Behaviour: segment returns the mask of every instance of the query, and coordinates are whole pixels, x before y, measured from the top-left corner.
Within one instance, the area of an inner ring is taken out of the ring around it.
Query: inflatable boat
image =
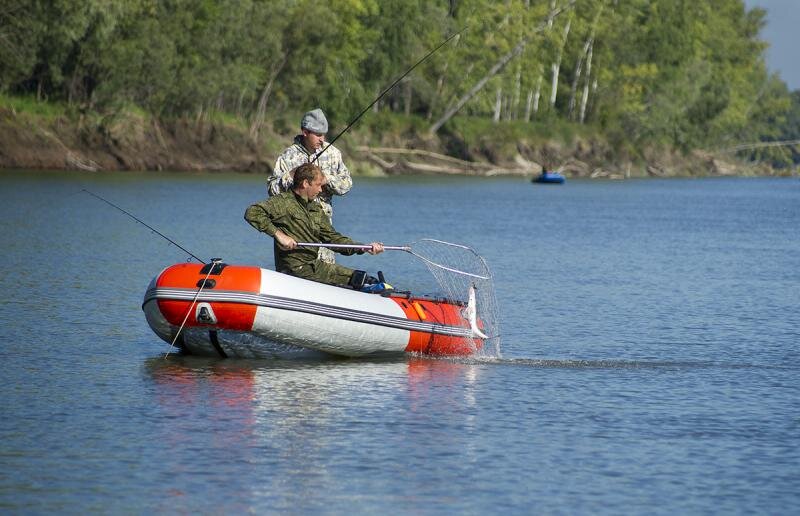
[[[153,279],[146,292],[142,307],[149,325],[160,338],[189,354],[225,357],[258,358],[282,358],[310,354],[327,354],[353,357],[387,353],[413,353],[435,355],[470,355],[480,350],[486,337],[476,316],[474,290],[470,291],[466,302],[399,292],[367,293],[309,281],[258,267],[232,265],[217,262],[208,264],[183,263],[170,266]]]
[[[552,184],[560,184],[565,182],[565,178],[562,174],[557,172],[552,172],[544,171],[539,175],[531,181],[535,183]]]

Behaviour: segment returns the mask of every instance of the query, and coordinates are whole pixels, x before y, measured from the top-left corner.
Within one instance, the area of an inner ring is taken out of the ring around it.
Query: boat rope
[[[143,225],[152,231],[180,249],[199,262],[204,264],[204,261],[194,254],[173,240],[124,209],[97,194],[94,193],[86,189],[82,189],[82,191],[102,201],[125,214],[137,222]]]
[[[468,27],[464,27],[459,31],[449,36],[407,70],[385,89],[368,105],[335,137],[323,147],[321,151],[309,162],[314,164],[324,152],[345,133],[371,108],[403,79],[417,67],[450,41],[468,29]]]
[[[215,269],[216,265],[221,262],[221,259],[215,259],[217,258],[211,260],[211,264],[205,278],[199,283],[199,287],[187,311],[186,315],[170,345],[168,351],[164,354],[164,359],[167,359],[174,347],[176,342],[182,331],[199,297],[207,283],[208,278]]]

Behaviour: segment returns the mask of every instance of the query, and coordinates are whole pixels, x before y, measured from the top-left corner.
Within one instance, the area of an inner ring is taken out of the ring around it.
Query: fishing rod
[[[180,249],[201,263],[205,263],[204,261],[194,254],[173,240],[124,209],[104,198],[86,189],[82,189],[82,191],[102,201],[125,214],[137,222],[143,225],[152,231]]]
[[[335,137],[309,162],[314,164],[322,154],[336,141],[345,133],[372,107],[403,79],[422,63],[442,47],[457,36],[466,31],[468,27],[464,28],[448,37],[418,61],[399,77],[389,86],[385,89],[367,106]]]

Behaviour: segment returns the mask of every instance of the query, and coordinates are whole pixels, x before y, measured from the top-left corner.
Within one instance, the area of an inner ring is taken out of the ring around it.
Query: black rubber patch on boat
[[[199,288],[206,289],[213,289],[216,285],[216,281],[213,279],[202,279],[197,282],[196,286]]]
[[[203,268],[201,269],[199,274],[207,275],[217,275],[221,274],[224,268],[228,265],[224,263],[215,262],[217,263],[211,263],[205,264]]]
[[[209,330],[209,338],[211,343],[218,353],[222,358],[227,358],[227,354],[225,352],[222,348],[219,342],[217,332],[216,330]]]

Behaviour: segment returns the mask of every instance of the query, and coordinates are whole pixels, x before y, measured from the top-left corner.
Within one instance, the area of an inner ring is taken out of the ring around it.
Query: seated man
[[[359,245],[350,238],[340,234],[333,228],[319,202],[314,201],[327,181],[318,165],[307,163],[297,167],[294,171],[292,190],[277,195],[248,207],[245,213],[245,220],[257,230],[273,237],[276,271],[314,281],[341,286],[363,287],[366,274],[334,263],[328,263],[319,259],[317,248],[299,247],[297,242],[345,244]],[[383,244],[374,241],[366,252],[374,255],[383,252]],[[347,255],[365,252],[359,249],[337,249],[336,252]]]

